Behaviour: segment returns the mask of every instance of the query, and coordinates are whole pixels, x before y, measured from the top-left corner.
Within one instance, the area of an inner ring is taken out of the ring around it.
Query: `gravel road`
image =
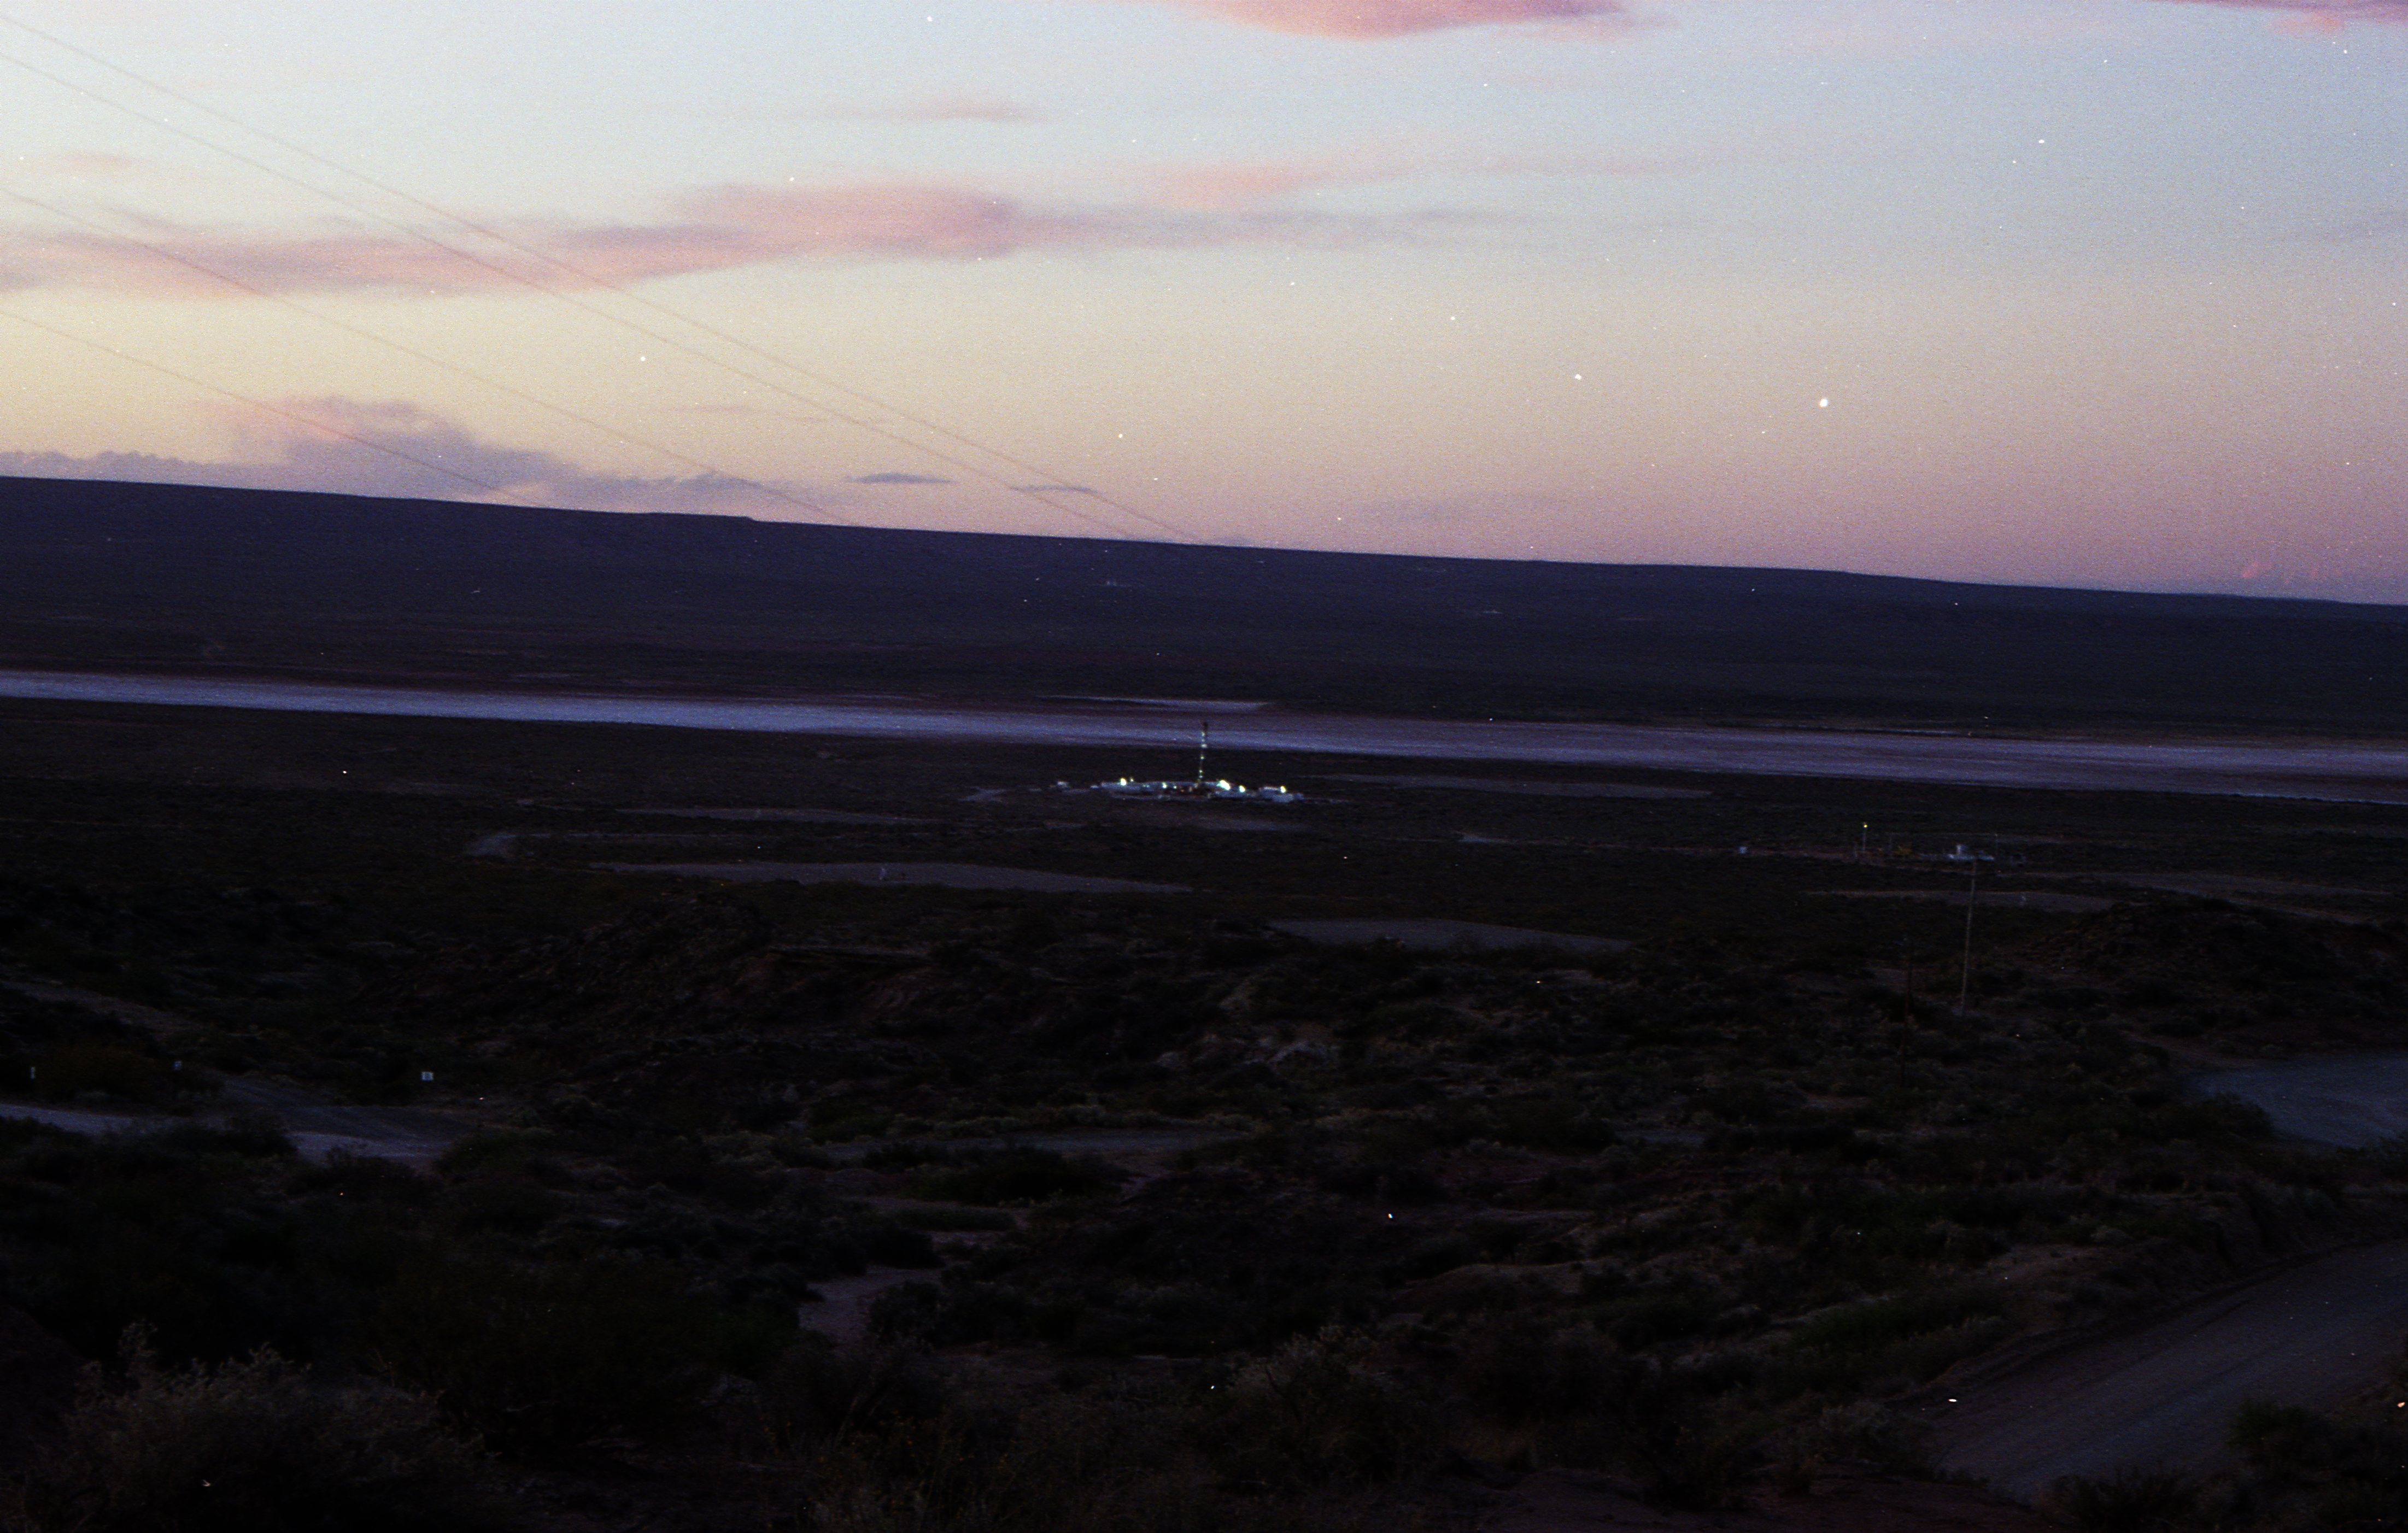
[[[2370,1053],[2299,1060],[2277,1065],[2210,1071],[2194,1076],[2184,1083],[2191,1096],[2235,1096],[2263,1108],[2277,1133],[2288,1139],[2334,1147],[2363,1148],[2408,1131],[2408,1053]]]
[[[1995,1379],[1974,1378],[1958,1386],[1956,1402],[1936,1408],[1934,1441],[1944,1468],[1981,1476],[2011,1494],[2029,1497],[2067,1474],[2099,1475],[2131,1463],[2195,1468],[2215,1463],[2231,1413],[2248,1398],[2329,1409],[2380,1377],[2386,1366],[2400,1359],[2408,1320],[2408,1239],[2329,1253],[2243,1286],[2195,1301],[2172,1314],[2076,1342],[2021,1364]]]
[[[322,1163],[337,1151],[430,1168],[448,1145],[478,1126],[466,1118],[420,1110],[347,1106],[330,1103],[291,1087],[232,1078],[224,1080],[221,1105],[186,1118],[135,1110],[110,1111],[0,1101],[0,1118],[31,1119],[80,1134],[143,1133],[188,1122],[221,1123],[233,1111],[255,1110],[277,1119],[304,1159]]]
[[[333,1104],[297,1088],[240,1078],[223,1080],[223,1098],[229,1107],[263,1111],[278,1119],[306,1158],[321,1162],[337,1150],[429,1167],[447,1147],[479,1126],[466,1115],[421,1109]]]
[[[2010,1493],[2031,1496],[2061,1475],[2105,1473],[2120,1465],[2157,1463],[2197,1468],[2216,1462],[2231,1413],[2245,1398],[2327,1408],[2378,1381],[2401,1354],[2408,1328],[2408,1239],[2335,1251],[2198,1300],[2171,1313],[2081,1340],[1958,1385],[1956,1403],[1935,1408],[1935,1440],[1945,1467],[1980,1475]],[[2282,1137],[2329,1146],[2362,1146],[2408,1128],[2408,1055],[2385,1054],[2309,1059],[2198,1074],[2185,1083],[2190,1095],[2235,1095],[2265,1108]]]
[[[322,1163],[337,1150],[429,1167],[449,1144],[480,1126],[468,1114],[430,1110],[336,1104],[298,1087],[231,1076],[222,1078],[220,1100],[188,1119],[137,1109],[106,1110],[0,1101],[0,1118],[31,1119],[84,1134],[136,1133],[193,1121],[214,1122],[238,1111],[263,1112],[278,1121],[305,1158]],[[0,985],[36,998],[67,1003],[170,1037],[193,1025],[179,1014],[73,987],[46,982],[7,980]]]

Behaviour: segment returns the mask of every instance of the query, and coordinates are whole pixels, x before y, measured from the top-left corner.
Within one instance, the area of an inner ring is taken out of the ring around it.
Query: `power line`
[[[134,82],[561,272],[797,375],[1030,475],[1056,480],[1061,476],[823,374],[443,207],[368,175],[14,18],[0,14],[0,21]],[[508,280],[524,286],[861,429],[1089,523],[1115,531],[1100,519],[1032,486],[1015,485],[982,466],[904,437],[767,380],[647,326],[423,233],[337,193],[6,53],[0,58],[79,94],[237,161]],[[1081,492],[1106,507],[1182,540],[1201,541],[1184,528],[1090,489]]]
[[[129,243],[161,258],[300,315],[540,408],[586,427],[660,454],[687,466],[753,489],[817,516],[859,526],[808,499],[723,469],[657,442],[614,428],[581,413],[368,329],[322,313],[164,246],[121,235],[99,222],[2,187],[0,195]]]
[[[263,412],[294,422],[309,429],[340,437],[398,460],[412,464],[494,494],[510,495],[512,491],[435,462],[198,378],[177,369],[0,306],[0,315],[63,339],[98,351],[131,365],[158,372],[189,385],[232,399]]]

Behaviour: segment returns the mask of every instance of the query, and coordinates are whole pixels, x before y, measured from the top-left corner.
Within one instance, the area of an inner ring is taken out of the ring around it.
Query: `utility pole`
[[[1961,1016],[1965,1014],[1969,1006],[1974,910],[1977,900],[1979,863],[1977,852],[1969,863],[1969,882],[1960,978],[1960,992],[1956,1012]]]
[[[1910,939],[1901,939],[1902,986],[1901,1026],[1898,1057],[1899,1089],[1903,1094],[1907,1085],[1908,1051],[1913,1030],[1913,950]]]

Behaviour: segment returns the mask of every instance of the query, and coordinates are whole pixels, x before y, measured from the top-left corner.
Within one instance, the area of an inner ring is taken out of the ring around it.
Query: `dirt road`
[[[223,1098],[230,1108],[263,1111],[278,1120],[305,1158],[322,1162],[337,1150],[429,1167],[450,1144],[474,1130],[478,1125],[466,1114],[411,1108],[333,1104],[297,1088],[240,1078],[224,1079]]]
[[[2328,1409],[2377,1380],[2402,1355],[2402,1331],[2408,1331],[2408,1239],[2333,1252],[2238,1288],[2195,1301],[2173,1314],[2067,1345],[1985,1379],[1978,1375],[1956,1386],[1957,1400],[1934,1408],[1935,1444],[1943,1467],[1982,1476],[2011,1495],[2030,1496],[2067,1474],[2099,1475],[2133,1463],[2200,1468],[2216,1462],[2232,1412],[2248,1398]]]
[[[322,1163],[337,1151],[430,1168],[448,1145],[474,1129],[475,1124],[461,1116],[412,1109],[359,1107],[330,1103],[291,1087],[227,1078],[220,1103],[187,1118],[133,1109],[108,1110],[0,1101],[0,1118],[31,1119],[80,1134],[143,1133],[186,1122],[217,1123],[243,1110],[263,1112],[276,1120],[305,1159]]]
[[[220,1099],[189,1120],[132,1107],[109,1110],[0,1101],[0,1116],[31,1119],[84,1134],[138,1133],[185,1121],[214,1122],[241,1111],[264,1113],[279,1123],[306,1159],[322,1162],[337,1150],[429,1167],[448,1145],[480,1126],[471,1115],[453,1111],[337,1104],[297,1087],[238,1077],[223,1077]],[[70,1004],[170,1038],[194,1024],[179,1014],[85,990],[45,981],[7,980],[0,985],[36,998]]]
[[[2190,1077],[2185,1083],[2187,1094],[2202,1096],[2234,1095],[2265,1110],[2275,1131],[2283,1137],[2334,1147],[2363,1148],[2408,1131],[2408,1054],[2370,1053],[2299,1060],[2277,1065],[2210,1071]]]

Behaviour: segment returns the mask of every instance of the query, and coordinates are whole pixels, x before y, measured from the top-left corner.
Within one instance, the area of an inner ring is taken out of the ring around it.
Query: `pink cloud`
[[[1319,185],[1377,179],[1377,173],[1345,169],[1326,161],[1264,161],[1178,167],[1160,173],[1156,179],[1161,196],[1173,206],[1190,208],[1223,208],[1241,207]]]
[[[511,239],[562,260],[589,280],[614,284],[809,259],[982,260],[1049,250],[1202,247],[1246,242],[1328,246],[1408,235],[1427,219],[1203,211],[1200,205],[1041,208],[999,194],[943,184],[897,182],[818,186],[731,185],[693,192],[672,201],[663,221],[612,224],[516,224]],[[470,261],[424,241],[348,229],[315,235],[204,231],[170,226],[122,236],[70,232],[0,232],[0,290],[64,286],[181,297],[231,297],[243,291],[210,272],[266,294],[381,290],[400,294],[435,296],[507,289],[526,276],[554,286],[579,279],[520,251],[483,246]]]
[[[1168,3],[1230,21],[1294,35],[1374,40],[1457,28],[1509,25],[1536,26],[1562,35],[1592,37],[1626,34],[1658,23],[1638,12],[1627,0],[1143,0],[1147,3]],[[2170,3],[2214,5],[2284,12],[2286,29],[2320,33],[2337,29],[2353,21],[2408,22],[2408,0],[2166,0]]]
[[[1633,156],[1585,156],[1454,158],[1366,152],[1169,167],[1154,172],[1150,181],[1157,199],[1175,208],[1208,210],[1238,209],[1294,193],[1325,186],[1355,185],[1421,175],[1451,176],[1584,175],[1633,176],[1666,173],[1691,167],[1697,162]]]
[[[1462,27],[1538,23],[1576,23],[1587,29],[1620,30],[1640,24],[1624,0],[1173,0],[1188,7],[1245,24],[1290,34],[1359,39],[1379,39]]]
[[[2209,4],[2233,8],[2265,9],[2285,14],[2286,28],[2315,33],[2334,32],[2353,21],[2408,22],[2408,0],[2171,0],[2171,3]]]

